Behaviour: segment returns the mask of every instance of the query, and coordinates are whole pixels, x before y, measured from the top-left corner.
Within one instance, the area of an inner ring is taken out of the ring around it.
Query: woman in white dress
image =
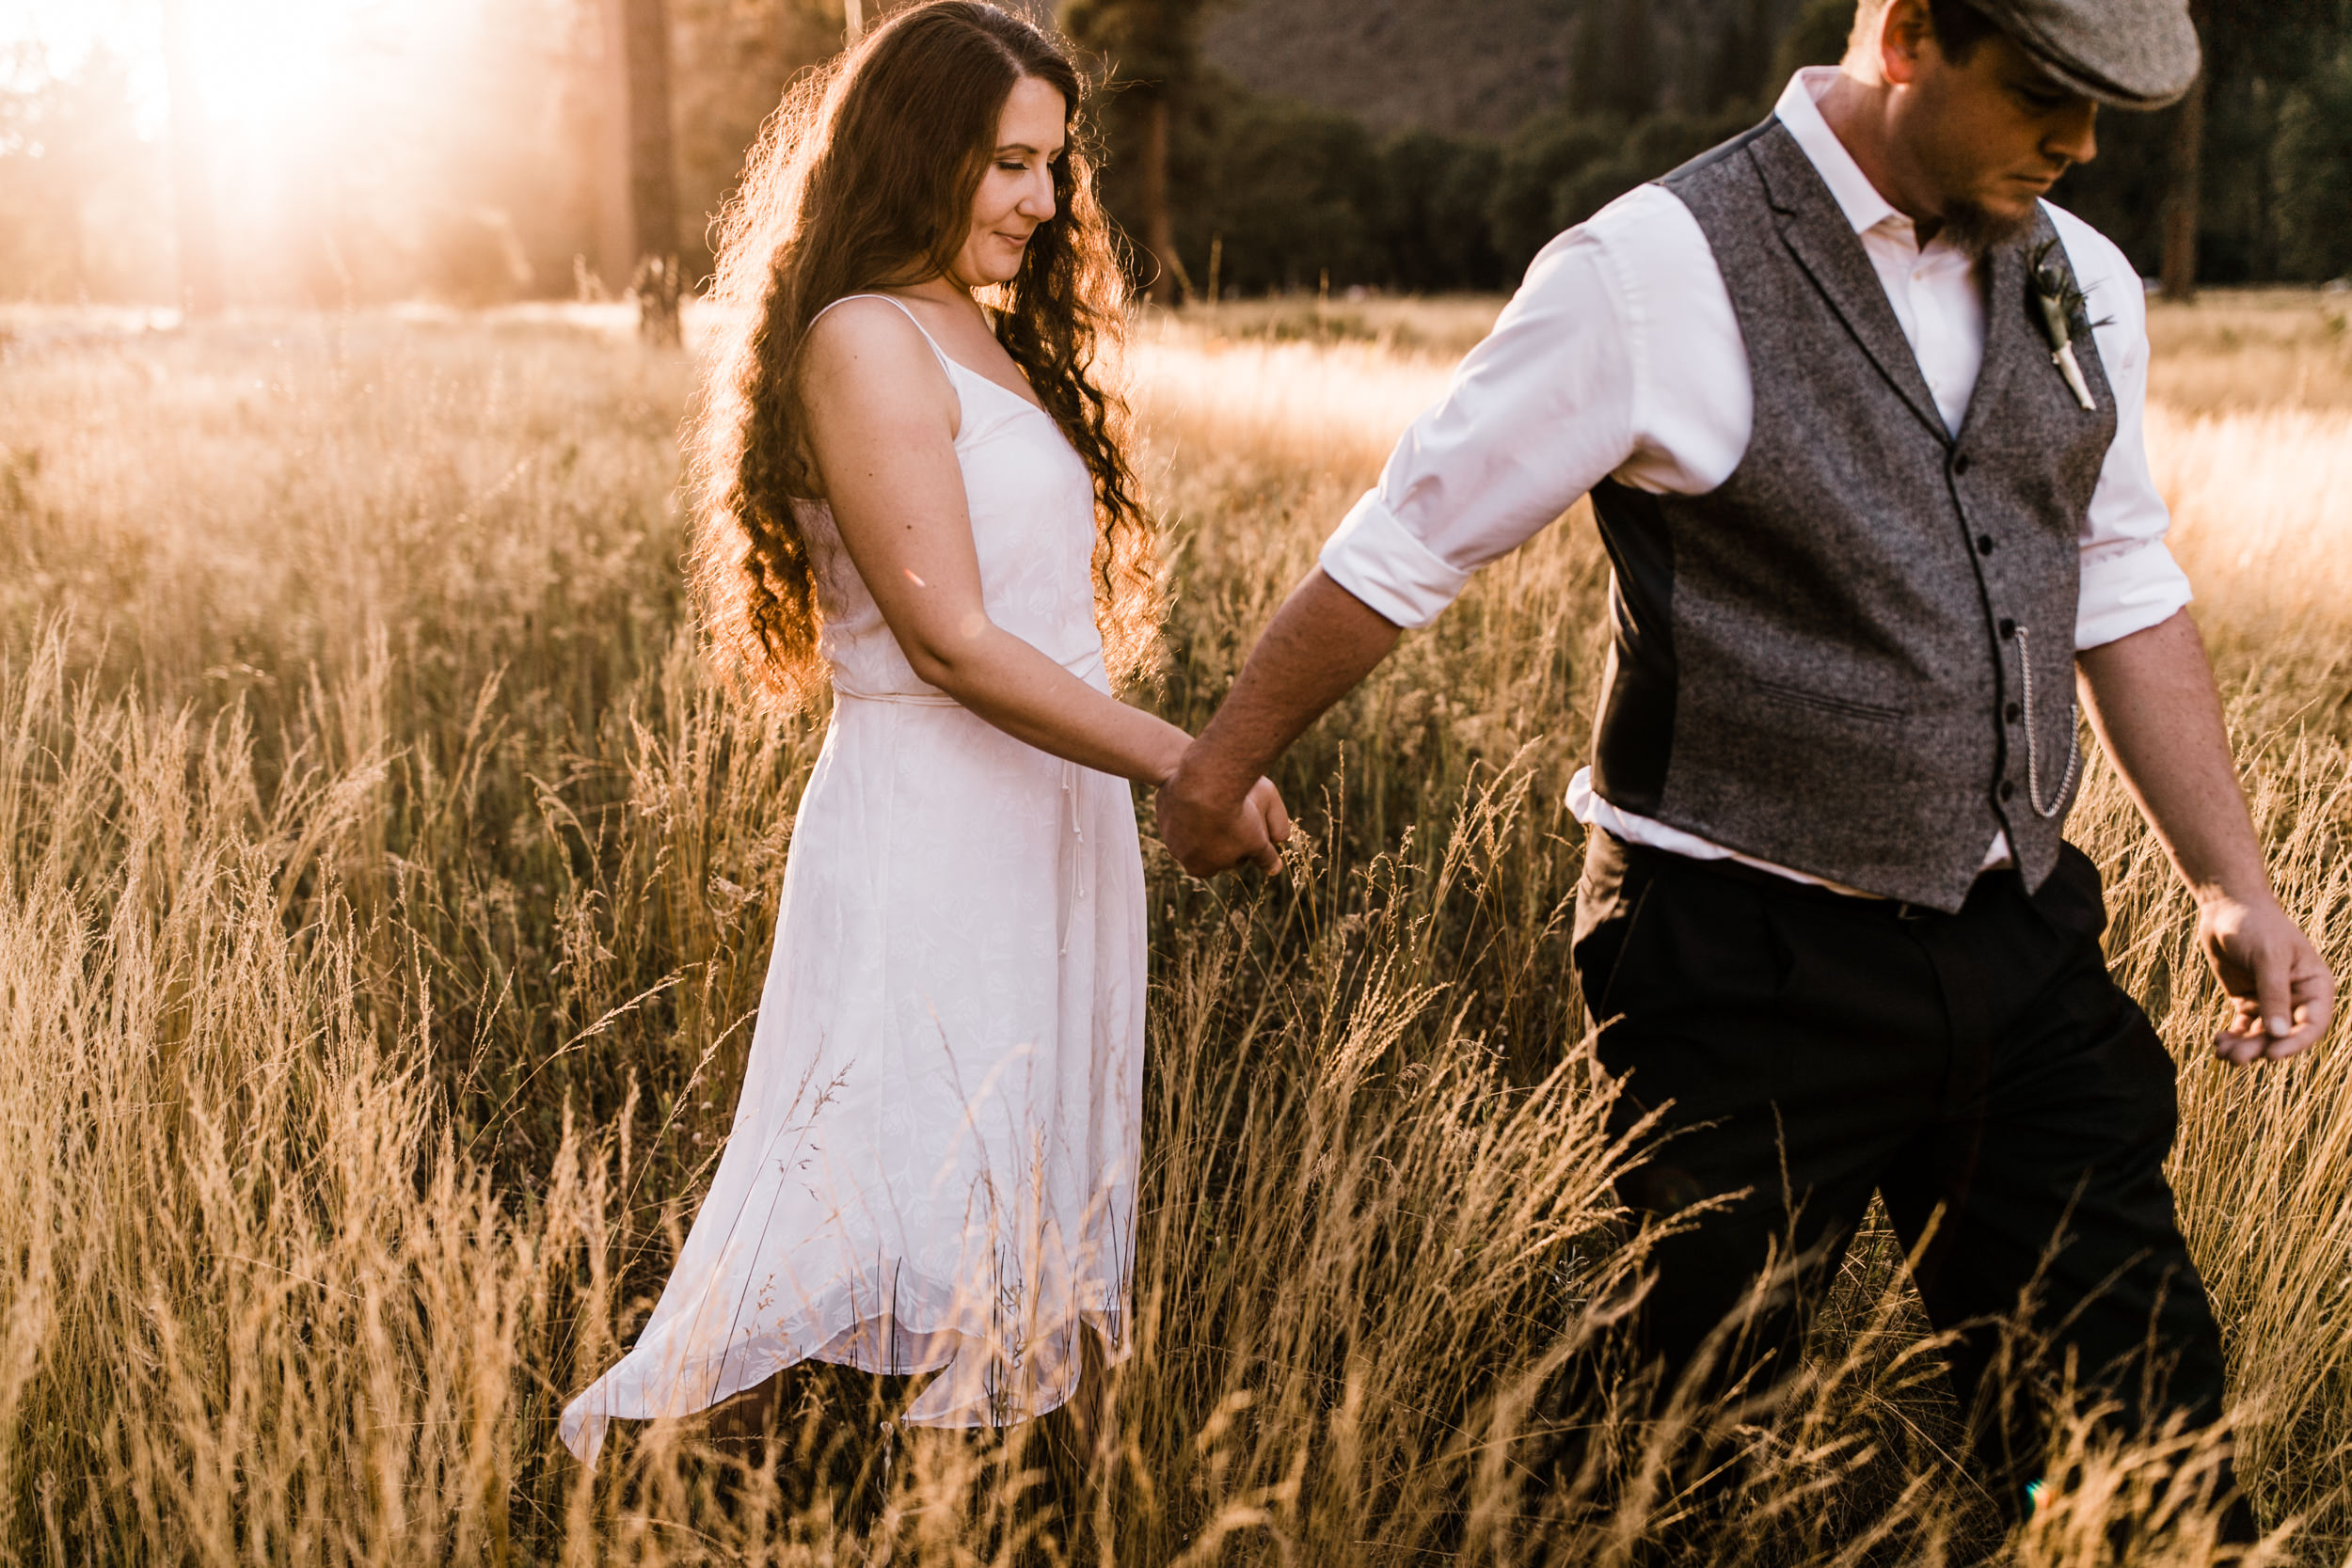
[[[563,1440],[593,1463],[610,1418],[677,1416],[707,1407],[811,1357],[884,1373],[937,1373],[904,1414],[915,1425],[968,1427],[1026,1419],[1078,1398],[1089,1331],[1108,1364],[1126,1353],[1144,1033],[1144,887],[1130,787],[1172,772],[1189,736],[1109,693],[1149,654],[1155,612],[1150,525],[1122,446],[1124,406],[1096,377],[1096,349],[1120,327],[1120,284],[1073,129],[1081,87],[1066,55],[1040,29],[977,0],[940,0],[898,14],[787,104],[756,152],[722,248],[716,312],[724,325],[695,432],[698,587],[707,627],[755,688],[793,705],[831,684],[831,727],[796,819],[771,960],[739,1105],[718,1170],[657,1307],[631,1351],[564,1411]],[[1276,839],[1288,830],[1269,784],[1251,799]]]

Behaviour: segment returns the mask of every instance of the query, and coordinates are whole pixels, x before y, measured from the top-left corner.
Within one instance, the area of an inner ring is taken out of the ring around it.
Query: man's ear
[[[1928,0],[1890,0],[1882,23],[1878,52],[1882,80],[1891,86],[1910,86],[1918,79],[1923,54],[1932,45],[1932,24]]]

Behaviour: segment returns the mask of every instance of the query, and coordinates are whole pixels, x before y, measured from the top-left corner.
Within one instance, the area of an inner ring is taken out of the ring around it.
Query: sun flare
[[[346,67],[355,7],[307,0],[183,0],[196,73],[209,111],[215,118],[289,129],[331,98]]]
[[[144,118],[157,129],[168,111],[167,19],[176,17],[187,52],[187,64],[206,119],[234,129],[274,135],[300,135],[365,86],[369,57],[392,40],[416,31],[423,12],[440,10],[439,6],[385,4],[383,0],[0,0],[0,43],[37,50],[51,71],[71,71],[93,51],[103,51],[123,61]]]

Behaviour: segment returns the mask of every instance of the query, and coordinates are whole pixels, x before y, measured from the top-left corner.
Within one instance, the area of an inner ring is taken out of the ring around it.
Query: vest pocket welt
[[[1907,717],[1903,709],[1890,705],[1868,703],[1762,679],[1752,679],[1750,685],[1767,700],[1878,723],[1894,723]]]

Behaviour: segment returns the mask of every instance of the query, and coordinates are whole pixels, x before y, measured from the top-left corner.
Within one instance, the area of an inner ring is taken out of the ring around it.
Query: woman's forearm
[[[993,626],[959,648],[952,658],[928,657],[916,672],[987,722],[1027,744],[1084,767],[1156,786],[1173,771],[1191,737],[1183,729],[1095,689],[1025,641]]]

